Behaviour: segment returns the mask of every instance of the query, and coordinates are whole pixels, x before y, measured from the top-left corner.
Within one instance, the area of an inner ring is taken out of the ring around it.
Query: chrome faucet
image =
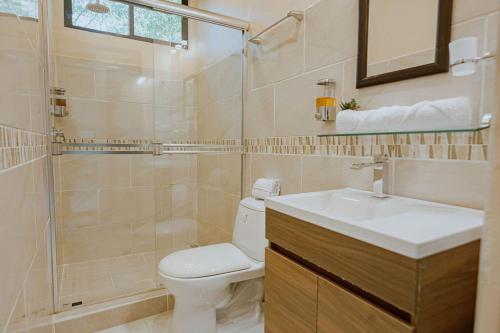
[[[388,193],[389,173],[389,159],[388,155],[384,154],[377,154],[373,156],[374,161],[370,163],[355,163],[350,166],[350,168],[356,170],[360,170],[369,167],[373,167],[373,196],[379,198],[385,198],[389,197]]]

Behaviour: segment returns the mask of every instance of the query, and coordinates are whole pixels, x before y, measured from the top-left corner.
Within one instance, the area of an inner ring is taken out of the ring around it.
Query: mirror
[[[448,44],[450,41],[452,12],[452,0],[420,0],[416,1],[400,0],[360,0],[358,52],[357,86],[358,88],[445,72],[449,71],[448,54]]]

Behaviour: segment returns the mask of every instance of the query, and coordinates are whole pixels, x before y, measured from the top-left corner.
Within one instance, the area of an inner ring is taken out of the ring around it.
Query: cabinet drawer
[[[417,261],[369,244],[326,229],[273,210],[266,209],[266,237],[270,242],[283,248],[363,290],[410,314],[414,314],[417,288]]]
[[[303,333],[316,332],[317,308],[317,276],[312,272],[298,265],[292,261],[269,249],[266,249],[265,288],[265,329],[266,333]]]
[[[322,278],[318,278],[318,320],[317,324],[319,333],[364,333],[368,332],[373,333],[409,333],[415,331],[413,326],[411,326],[354,294],[331,282]]]

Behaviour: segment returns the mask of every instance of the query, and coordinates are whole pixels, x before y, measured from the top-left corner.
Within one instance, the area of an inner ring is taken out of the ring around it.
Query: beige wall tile
[[[209,197],[208,192],[210,188],[208,186],[204,185],[198,184],[197,189],[197,218],[198,224],[207,223],[208,223],[208,203]]]
[[[160,222],[167,221],[171,220],[172,212],[172,190],[171,186],[166,186],[164,187],[155,187],[155,200],[156,204],[155,207],[155,218],[156,222]]]
[[[33,68],[31,50],[24,51],[18,50],[5,50],[0,50],[0,69],[3,79],[0,79],[0,111],[0,123],[19,128],[27,129],[31,129],[30,110],[30,96],[33,76],[32,72]]]
[[[320,79],[329,78],[337,80],[336,89],[336,94],[339,99],[342,95],[343,85],[342,86],[343,68],[343,64],[337,64],[290,79],[279,83],[276,88],[276,113],[275,118],[276,122],[275,126],[276,136],[287,136],[312,135],[332,132],[335,128],[335,122],[325,122],[317,121],[314,116],[316,105],[316,98],[324,96],[324,88],[315,84]]]
[[[155,225],[155,233],[156,241],[155,250],[172,250],[173,246],[173,231],[172,220],[168,219],[169,220],[157,221]]]
[[[161,106],[174,107],[180,107],[184,106],[184,87],[183,82],[179,80],[175,80],[172,78],[168,78],[168,74],[166,79],[156,78],[154,82],[155,92],[155,105]]]
[[[236,154],[219,154],[217,158],[218,167],[220,171],[221,181],[221,189],[225,192],[229,194],[237,195],[239,196],[241,192],[241,156]]]
[[[118,102],[109,102],[81,99],[68,99],[68,108],[70,113],[68,117],[56,119],[56,124],[62,129],[67,137],[117,138],[127,138],[152,139],[154,135],[153,126],[153,112],[152,105],[145,104]]]
[[[252,163],[251,169],[252,174],[251,181],[252,185],[257,178],[274,178],[278,179],[281,185],[281,195],[286,194],[299,193],[301,188],[301,181],[300,177],[301,169],[301,156],[285,155],[254,154],[251,159]]]
[[[345,158],[310,156],[304,156],[302,159],[302,192],[310,192],[337,189],[349,187],[357,189],[367,190],[372,191],[372,179],[373,173],[371,169],[355,170],[350,169],[351,163],[369,162],[372,158]]]
[[[7,49],[26,50],[30,48],[29,41],[24,30],[21,25],[17,17],[11,16],[3,16],[0,20],[0,28],[2,32],[0,36],[0,48]],[[33,24],[37,26],[37,24]]]
[[[239,5],[239,10],[244,9],[246,4],[249,2],[250,8],[246,9],[249,11],[248,19],[256,25],[252,25],[253,32],[256,33],[270,24],[283,17],[290,9],[299,10],[304,10],[318,2],[318,0],[284,0],[277,2],[271,2],[264,0],[254,0],[250,1],[241,1],[244,3]],[[226,2],[234,2],[226,0],[223,7],[221,10],[226,12],[232,7],[228,4],[226,7],[225,3]]]
[[[94,76],[95,66],[92,62],[76,58],[62,57],[56,58],[57,74],[57,86],[61,87],[66,89],[66,95],[71,97],[94,98],[96,94],[95,78]]]
[[[394,194],[403,196],[461,206],[479,209],[483,209],[486,192],[487,182],[487,163],[483,162],[433,161],[405,160],[396,160],[394,188]]]
[[[14,303],[23,286],[23,282],[36,250],[36,227],[34,210],[33,187],[33,174],[31,165],[24,165],[8,171],[0,173],[0,182],[2,185],[0,191],[0,210],[2,218],[0,225],[0,253],[1,271],[0,278],[2,286],[2,297],[0,297],[0,312],[2,317],[6,319],[14,305]]]
[[[454,0],[453,15],[453,23],[459,22],[492,12],[500,10],[500,4],[495,0],[477,0],[473,1],[463,0]]]
[[[136,225],[132,225],[133,243],[132,248],[132,252],[137,253],[143,252],[154,251],[155,249],[155,225],[154,221],[149,223],[142,224]]]
[[[197,243],[197,220],[190,218],[185,219],[172,219],[173,243],[173,250],[175,251],[189,248],[193,245]]]
[[[129,186],[131,182],[130,179],[130,169],[129,156],[110,156],[100,155],[72,156],[68,155],[61,158],[61,164],[62,190],[92,189]]]
[[[154,221],[155,207],[154,188],[125,188],[123,189],[113,189],[101,190],[99,193],[99,222],[102,224],[140,224]]]
[[[125,255],[131,253],[132,243],[132,237],[130,225],[109,225],[107,226],[101,226],[82,228],[64,230],[64,241],[63,245],[65,262],[70,263],[85,261],[102,258]]]
[[[260,45],[249,45],[249,61],[251,81],[251,88],[253,89],[267,85],[274,82],[282,80],[301,73],[304,66],[304,24],[295,20],[290,20],[266,34],[265,41]]]
[[[356,56],[358,23],[357,21],[358,11],[358,1],[348,0],[322,0],[310,8],[306,12],[306,26],[305,63],[306,71],[327,65],[336,63]]]
[[[27,320],[28,326],[36,325],[43,318],[53,313],[51,268],[50,261],[50,249],[48,245],[50,242],[50,235],[48,231],[44,238],[45,243],[40,246],[25,284],[25,297]]]
[[[172,220],[181,219],[191,219],[196,217],[196,192],[193,186],[189,185],[174,185],[172,188]]]
[[[220,186],[221,182],[221,173],[218,167],[218,159],[216,155],[201,155],[198,157],[197,174],[197,179],[199,184],[216,186]]]
[[[239,139],[241,136],[241,96],[237,96],[225,100],[221,100],[211,103],[206,108],[199,110],[202,114],[202,118],[200,122],[200,113],[198,119],[198,135],[199,139],[204,140],[229,139]]]
[[[190,184],[192,176],[196,180],[196,173],[190,173],[191,160],[189,156],[173,155],[164,155],[162,156],[155,157],[154,174],[154,182],[155,186],[164,186],[178,184]]]
[[[155,139],[165,142],[180,140],[197,140],[197,109],[190,107],[155,107]]]
[[[24,299],[25,294],[23,289],[17,299],[15,304],[12,310],[13,310],[10,320],[5,328],[5,332],[11,333],[12,332],[24,331],[27,327],[26,312],[26,305]]]
[[[100,69],[95,72],[96,88],[96,97],[100,99],[129,102],[144,103],[152,103],[154,99],[154,84],[151,71],[139,67],[119,66],[107,67],[109,68]]]
[[[153,186],[153,180],[154,172],[153,174],[154,166],[154,157],[149,155],[132,155],[131,158],[131,178],[132,186]]]
[[[248,92],[246,108],[244,112],[244,129],[245,137],[251,138],[262,137],[270,137],[274,135],[274,121],[275,123],[274,115],[274,86],[268,86]]]
[[[49,199],[47,195],[48,191],[47,166],[47,162],[46,157],[33,162],[34,182],[34,187],[35,213],[35,217],[37,228],[37,239],[40,239],[42,237],[49,222]]]
[[[496,97],[497,93],[497,88],[495,84],[497,79],[496,76],[497,76],[495,68],[497,61],[487,61],[482,64],[484,75],[484,88],[483,97],[482,114],[487,113],[491,113],[497,110],[497,106],[498,102]],[[498,49],[498,45],[500,25],[500,11],[487,16],[486,21],[486,36],[484,44],[484,52],[492,52],[496,54]]]
[[[219,155],[210,155],[200,156],[198,159],[198,178],[197,183],[203,187],[208,187],[232,194],[239,195],[241,191],[241,156],[233,154],[221,154]]]
[[[89,226],[95,225],[99,223],[98,216],[98,190],[87,190],[85,191],[65,191],[61,192],[62,202],[62,212],[63,224],[65,228],[69,228]]]

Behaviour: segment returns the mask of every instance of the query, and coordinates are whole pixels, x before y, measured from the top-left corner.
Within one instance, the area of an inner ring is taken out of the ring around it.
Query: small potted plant
[[[357,111],[358,110],[361,108],[360,104],[356,101],[357,100],[353,98],[349,101],[345,101],[340,104],[340,107],[342,111],[347,110]]]

